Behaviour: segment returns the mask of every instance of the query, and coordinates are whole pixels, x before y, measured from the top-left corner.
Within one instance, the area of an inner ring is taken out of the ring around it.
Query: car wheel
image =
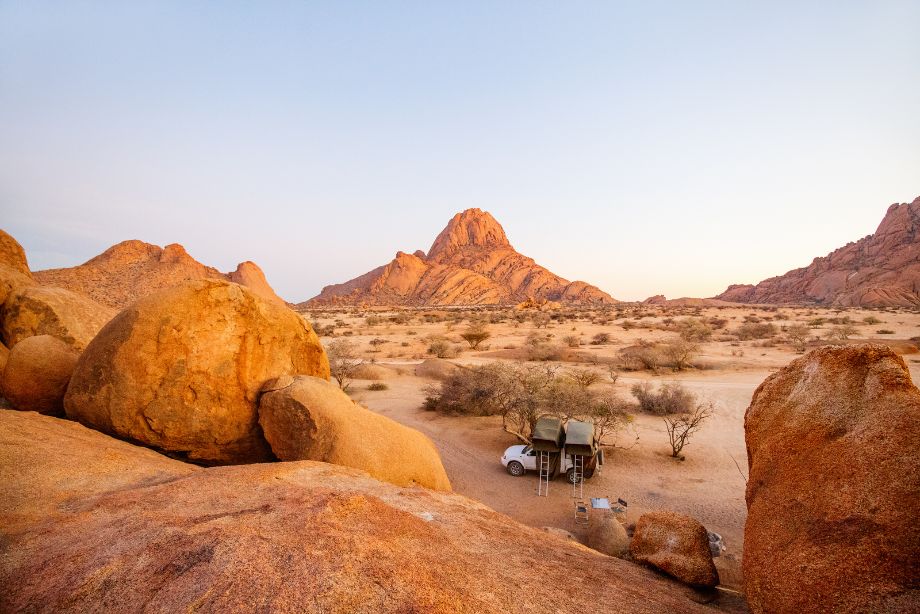
[[[516,477],[524,475],[525,470],[522,464],[516,461],[511,461],[507,466],[507,470],[509,474]]]
[[[567,479],[570,484],[575,484],[576,481],[575,476],[575,472],[574,468],[567,470]]]

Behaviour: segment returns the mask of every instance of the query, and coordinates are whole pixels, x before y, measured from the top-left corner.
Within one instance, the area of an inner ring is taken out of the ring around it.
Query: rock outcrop
[[[816,304],[837,306],[882,307],[896,306],[913,307],[920,305],[920,197],[910,203],[891,205],[875,233],[838,249],[826,256],[814,260],[811,265],[763,281],[756,285],[732,285],[716,299],[744,303],[797,304]]]
[[[420,432],[359,406],[335,385],[322,379],[306,376],[286,376],[266,383],[259,405],[259,422],[274,454],[282,461],[313,460],[361,469],[375,478],[401,486],[418,485],[435,490],[450,491],[451,487],[437,450],[431,440]]]
[[[85,348],[103,326],[115,315],[115,311],[102,305],[83,295],[61,288],[36,285],[29,285],[13,291],[3,304],[0,320],[0,334],[4,343],[11,349],[21,340],[35,335],[49,335],[59,338],[79,350]]]
[[[4,231],[0,229],[0,265],[6,266],[28,277],[32,276],[24,249],[13,237]]]
[[[636,561],[649,564],[674,577],[692,586],[703,588],[711,588],[718,585],[719,578],[710,550],[708,534],[704,526],[691,517],[669,511],[658,511],[644,514],[638,520],[630,546],[630,553]]]
[[[268,460],[273,457],[258,425],[257,406],[259,390],[266,381],[283,375],[306,374],[329,378],[329,367],[325,352],[308,322],[288,308],[262,299],[243,287],[226,281],[202,280],[185,283],[141,299],[117,315],[94,339],[80,357],[65,398],[66,415],[94,428],[202,462],[227,463]]]
[[[240,264],[234,273],[225,274],[192,258],[180,244],[169,244],[165,248],[136,240],[129,240],[117,244],[83,264],[75,267],[44,270],[35,272],[34,277],[41,283],[65,288],[84,294],[109,307],[121,309],[141,298],[157,291],[172,287],[189,280],[212,279],[232,281],[248,287],[256,294],[270,301],[283,303],[268,284],[263,273],[256,264],[248,261]]]
[[[193,467],[110,438],[70,422],[30,413],[0,410],[0,611],[44,610],[57,612],[246,611],[325,613],[579,612],[597,611],[643,614],[673,612],[693,614],[713,611],[690,600],[682,586],[641,567],[597,553],[516,522],[462,496],[382,483],[352,469],[308,461],[209,468]]]
[[[28,265],[26,255],[21,245],[11,235],[0,229],[0,313],[8,299],[16,290],[36,284]]]
[[[0,371],[0,394],[12,404],[15,409],[53,415],[64,415],[63,398],[78,358],[79,354],[75,349],[59,339],[48,335],[40,335],[26,338],[16,344],[9,353],[5,368]]]
[[[915,449],[920,438],[920,391],[913,384],[903,359],[882,345],[819,348],[796,360],[764,381],[754,394],[744,420],[750,471],[746,495],[748,510],[744,542],[743,567],[745,590],[752,612],[904,612],[920,610],[920,495],[920,457]]]
[[[570,282],[537,265],[534,260],[516,252],[508,240],[502,227],[489,213],[476,209],[469,209],[454,216],[445,229],[438,235],[427,254],[420,251],[410,254],[399,251],[390,263],[344,283],[325,287],[321,294],[297,307],[338,305],[413,305],[490,304],[516,304],[527,300],[590,304],[609,304],[617,301],[596,287],[580,281]]]

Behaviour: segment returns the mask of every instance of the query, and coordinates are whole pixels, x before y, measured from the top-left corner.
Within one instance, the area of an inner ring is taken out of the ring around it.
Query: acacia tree
[[[473,322],[468,327],[465,332],[460,335],[469,345],[471,349],[476,350],[482,342],[491,337],[491,333],[487,329],[485,322]]]
[[[347,391],[353,379],[356,371],[363,361],[357,355],[356,344],[348,339],[339,338],[330,342],[326,347],[326,351],[329,362],[331,376],[336,380],[339,385],[341,390]]]
[[[691,436],[700,429],[704,421],[712,416],[712,403],[699,403],[692,412],[664,418],[672,451],[672,457],[683,459],[679,454],[689,442]]]

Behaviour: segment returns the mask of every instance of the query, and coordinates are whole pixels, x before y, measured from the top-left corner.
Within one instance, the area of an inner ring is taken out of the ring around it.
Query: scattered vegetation
[[[379,391],[388,390],[389,386],[383,382],[374,382],[367,386],[367,390],[372,391]]]
[[[351,340],[340,338],[331,341],[325,347],[330,367],[330,374],[337,382],[341,390],[347,391],[359,366],[363,363],[362,359],[358,358],[356,344]]]
[[[446,359],[457,357],[460,353],[459,348],[447,339],[442,337],[438,337],[431,340],[427,352],[439,358]]]
[[[595,435],[598,445],[614,445],[619,432],[629,425],[633,419],[628,412],[629,404],[610,391],[597,392],[591,389],[592,379],[581,372],[561,372],[556,366],[519,363],[493,363],[459,370],[441,384],[429,387],[426,391],[425,408],[432,411],[470,415],[501,415],[504,430],[514,435],[523,442],[529,442],[534,426],[540,417],[551,415],[566,419],[578,419],[592,422],[595,427]]]

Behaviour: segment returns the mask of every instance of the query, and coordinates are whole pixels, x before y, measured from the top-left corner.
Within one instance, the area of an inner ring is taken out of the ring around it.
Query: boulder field
[[[258,424],[257,405],[260,388],[266,381],[283,375],[304,374],[329,378],[329,365],[321,344],[307,321],[287,307],[261,298],[244,287],[226,281],[202,280],[187,282],[140,299],[117,315],[89,344],[78,361],[64,399],[66,415],[96,429],[204,463],[240,463],[274,459]]]
[[[750,471],[746,494],[748,508],[743,555],[744,588],[751,611],[757,613],[782,612],[916,612],[920,610],[920,460],[916,450],[920,435],[920,391],[913,384],[904,360],[885,346],[872,345],[820,348],[794,361],[764,381],[756,391],[744,420]]]
[[[66,421],[29,412],[0,411],[0,586],[0,611],[42,610],[59,612],[216,611],[257,611],[325,613],[417,612],[421,613],[599,611],[618,613],[713,612],[710,608],[691,601],[685,588],[648,570],[521,524],[463,496],[382,483],[357,470],[309,461],[203,468],[182,463]]]

